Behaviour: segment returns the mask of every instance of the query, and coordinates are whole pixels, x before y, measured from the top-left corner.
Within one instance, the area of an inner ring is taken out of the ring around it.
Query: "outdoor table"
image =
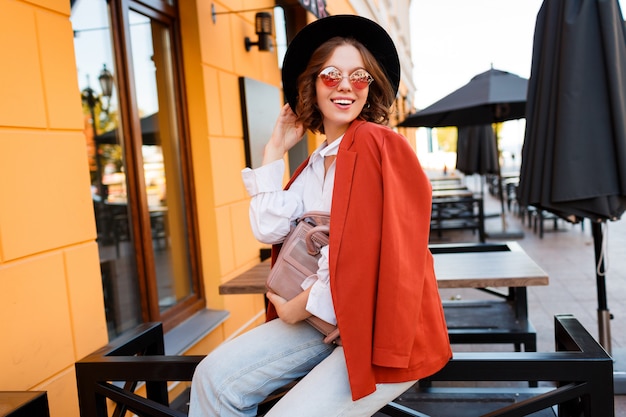
[[[525,351],[536,351],[536,331],[528,317],[527,286],[548,285],[549,281],[548,274],[530,258],[516,242],[509,242],[505,244],[465,244],[429,245],[434,257],[437,280],[439,288],[475,288],[496,296],[496,299],[480,300],[443,300],[451,343],[513,343],[519,352],[523,343]],[[508,288],[505,293],[497,288]]]
[[[465,187],[466,188],[446,189],[440,189],[434,188],[432,192],[433,201],[434,200],[442,198],[449,198],[453,197],[458,198],[464,198],[471,197],[475,194],[472,191]]]
[[[436,182],[431,184],[432,186],[432,190],[434,191],[449,190],[468,190],[468,187],[460,183],[442,182],[444,183]]]
[[[432,176],[428,176],[429,181],[434,184],[435,183],[455,183],[459,184],[462,183],[462,178],[458,176],[442,175],[434,175]]]
[[[548,285],[549,277],[523,250],[515,241],[501,244],[448,244],[430,245],[434,258],[435,271],[439,288],[477,288],[502,299],[496,300],[456,301],[443,301],[452,343],[514,343],[518,351],[522,342],[526,351],[536,351],[536,332],[528,318],[527,294],[526,287],[538,285]],[[242,294],[262,294],[266,292],[265,282],[270,269],[270,260],[265,260],[247,271],[219,286],[219,293],[223,295]],[[509,292],[503,293],[496,288],[507,288]]]
[[[224,283],[219,286],[219,294],[223,295],[242,294],[265,294],[267,290],[265,283],[270,271],[270,259],[266,259],[266,260],[257,264],[253,267],[234,278]]]
[[[462,179],[458,177],[441,177],[439,178],[429,178],[430,183],[433,189],[435,189],[447,186],[466,187]]]

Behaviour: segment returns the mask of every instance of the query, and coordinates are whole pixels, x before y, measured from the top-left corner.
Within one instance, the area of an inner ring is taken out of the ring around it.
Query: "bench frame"
[[[546,387],[537,389],[538,395],[485,415],[483,417],[514,417],[523,416],[558,405],[558,417],[595,417],[599,416],[614,417],[613,360],[604,349],[572,315],[556,315],[555,320],[555,344],[556,352],[471,352],[455,353],[454,358],[439,372],[424,381],[429,385],[437,381],[526,381],[530,382],[551,381],[556,383],[556,388],[544,393]],[[456,392],[471,395],[478,392],[484,395],[484,390],[469,388],[457,388]],[[437,389],[428,387],[420,389],[425,392],[437,393]]]
[[[4,417],[50,417],[48,400],[46,391],[0,391],[0,415]]]
[[[527,352],[495,352],[459,353],[439,372],[429,378],[429,382],[444,381],[556,381],[555,389],[485,415],[483,417],[512,417],[523,416],[558,404],[560,417],[578,416],[597,417],[614,417],[613,368],[612,359],[575,318],[569,315],[555,316],[556,352],[549,353]],[[161,323],[146,323],[129,332],[75,364],[81,417],[108,417],[107,399],[116,404],[113,416],[122,416],[127,409],[140,416],[163,417],[185,417],[185,413],[169,408],[168,381],[191,381],[195,368],[203,356],[164,356],[163,329]],[[425,417],[425,415],[396,403],[390,403],[382,409],[381,413],[394,417]],[[134,392],[140,382],[145,382],[147,399]],[[126,381],[122,389],[110,381]]]
[[[430,228],[431,232],[436,232],[439,238],[443,237],[442,232],[448,230],[471,230],[478,233],[480,243],[486,242],[485,227],[485,218],[482,198],[472,197],[448,197],[446,198],[433,198]]]

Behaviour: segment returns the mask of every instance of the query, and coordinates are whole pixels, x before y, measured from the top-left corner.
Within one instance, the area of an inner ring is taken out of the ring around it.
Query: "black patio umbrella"
[[[528,80],[512,73],[491,68],[491,69],[475,76],[466,84],[428,107],[409,116],[397,126],[402,127],[440,127],[455,126],[459,127],[484,124],[489,124],[524,118],[526,113],[526,100]],[[497,169],[499,195],[501,204],[502,226],[506,229],[503,191],[499,163]],[[494,137],[495,145],[497,150],[497,131]]]
[[[140,121],[140,126],[142,134],[142,145],[160,145],[159,131],[158,112],[141,118]],[[96,139],[98,144],[119,144],[119,140],[117,136],[117,129],[113,129],[97,136]]]
[[[626,208],[626,33],[618,0],[552,0],[544,2],[537,16],[527,106],[527,121],[523,148],[519,187],[521,204],[536,206],[573,222],[586,218],[591,219],[597,268],[598,315],[601,344],[610,352],[610,331],[602,252],[602,225],[608,220],[618,220]]]
[[[466,84],[428,107],[409,116],[397,126],[401,127],[430,127],[465,126],[496,123],[525,117],[526,99],[528,80],[512,73],[491,68],[491,69],[475,76]]]

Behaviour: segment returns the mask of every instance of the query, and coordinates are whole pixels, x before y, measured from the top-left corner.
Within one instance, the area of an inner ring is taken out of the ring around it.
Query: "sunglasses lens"
[[[336,69],[331,67],[325,69],[320,73],[319,77],[322,81],[326,87],[330,87],[331,88],[335,87],[340,83],[343,78],[342,74]]]
[[[355,88],[359,89],[363,89],[367,87],[373,80],[370,74],[363,70],[358,70],[350,75],[350,81]]]

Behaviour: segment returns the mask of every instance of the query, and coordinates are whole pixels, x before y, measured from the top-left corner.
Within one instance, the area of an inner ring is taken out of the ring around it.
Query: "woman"
[[[323,248],[318,271],[301,294],[289,301],[269,291],[268,322],[217,348],[200,364],[192,382],[190,416],[255,416],[258,403],[276,389],[296,379],[303,377],[270,411],[266,416],[370,416],[421,379],[441,369],[452,356],[428,243],[431,202],[431,186],[407,140],[385,126],[398,88],[401,71],[396,50],[388,34],[375,22],[356,16],[340,15],[321,19],[305,27],[291,42],[283,63],[283,87],[288,104],[282,108],[259,169],[242,171],[245,185],[251,196],[250,219],[255,236],[265,243],[279,244],[288,233],[292,221],[308,211],[317,210],[331,212],[329,245]],[[302,138],[307,129],[325,134],[326,141],[304,162],[283,191],[284,154]],[[303,320],[312,314],[339,327],[342,345],[323,343],[323,336]]]

